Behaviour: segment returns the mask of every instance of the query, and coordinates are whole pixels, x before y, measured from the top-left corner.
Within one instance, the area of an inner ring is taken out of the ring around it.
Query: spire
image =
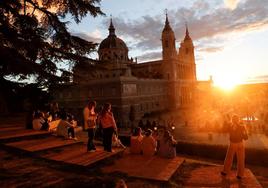
[[[187,22],[185,23],[186,31],[186,36],[189,36],[189,34]]]
[[[168,25],[169,25],[168,15],[167,10],[168,9],[165,9],[166,13],[165,12],[166,16],[166,20],[165,24]]]
[[[185,36],[184,41],[186,39],[190,39],[191,40],[189,33],[188,28],[187,22],[185,22],[185,27],[186,31],[185,32]]]
[[[164,30],[172,30],[169,24],[168,16],[167,9],[165,9],[166,13],[165,12],[166,16],[166,20],[165,23]]]
[[[110,20],[109,32],[109,36],[115,36],[115,29],[113,25],[112,18],[112,14]]]

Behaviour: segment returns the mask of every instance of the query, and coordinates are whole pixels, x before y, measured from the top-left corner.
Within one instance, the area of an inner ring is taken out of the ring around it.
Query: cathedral
[[[87,63],[78,63],[73,70],[73,79],[71,83],[58,86],[53,92],[55,100],[63,107],[67,110],[81,116],[82,112],[87,100],[90,99],[97,101],[98,107],[107,102],[112,103],[113,112],[119,126],[127,127],[136,122],[146,114],[170,110],[177,110],[190,108],[195,101],[196,77],[196,68],[194,50],[194,46],[188,30],[187,25],[184,39],[181,42],[178,51],[175,45],[175,35],[173,30],[166,15],[165,25],[162,31],[161,39],[162,43],[162,59],[140,63],[133,59],[128,57],[128,48],[125,42],[116,35],[116,31],[111,18],[108,36],[99,44],[98,53],[98,59]]]

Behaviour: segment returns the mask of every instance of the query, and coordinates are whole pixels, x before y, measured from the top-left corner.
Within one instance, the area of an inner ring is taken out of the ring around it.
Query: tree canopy
[[[94,17],[100,15],[104,15],[99,6],[101,0],[2,0],[0,2],[0,79],[8,75],[17,76],[21,78],[25,78],[30,75],[35,75],[36,79],[40,84],[45,85],[49,83],[53,83],[66,80],[70,74],[68,71],[62,70],[62,77],[56,74],[59,70],[57,64],[63,62],[74,63],[88,61],[87,55],[95,50],[97,44],[92,42],[87,41],[73,35],[68,31],[67,26],[68,22],[64,21],[67,15],[70,15],[77,24],[82,20],[82,18],[89,14]]]

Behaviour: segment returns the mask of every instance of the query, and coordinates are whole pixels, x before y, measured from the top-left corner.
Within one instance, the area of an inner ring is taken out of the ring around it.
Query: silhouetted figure
[[[245,159],[245,152],[244,141],[242,140],[246,140],[248,139],[248,135],[245,127],[240,121],[238,116],[234,115],[232,118],[232,123],[228,130],[229,134],[230,145],[229,145],[227,153],[225,158],[223,171],[220,173],[224,176],[228,174],[230,172],[233,160],[234,155],[236,155],[237,159],[237,168],[238,170],[237,175],[237,179],[241,179],[244,175]]]
[[[146,122],[146,129],[151,129],[152,130],[153,129],[150,121],[147,119]]]
[[[28,113],[27,111],[26,120],[26,126],[25,124],[26,128],[27,129],[33,129],[33,125],[32,122],[33,124],[34,111],[29,111]]]
[[[143,131],[145,127],[144,128],[144,124],[142,120],[143,119],[140,119],[138,124],[138,128],[139,126]]]
[[[155,128],[153,127],[157,127],[157,124],[155,120],[153,120],[152,125],[153,129]]]

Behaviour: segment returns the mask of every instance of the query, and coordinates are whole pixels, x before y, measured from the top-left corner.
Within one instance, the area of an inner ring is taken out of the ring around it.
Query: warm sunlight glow
[[[230,91],[234,89],[234,88],[243,81],[237,77],[233,77],[229,75],[228,76],[220,78],[216,78],[214,81],[214,85],[221,88],[222,89],[226,91]]]

